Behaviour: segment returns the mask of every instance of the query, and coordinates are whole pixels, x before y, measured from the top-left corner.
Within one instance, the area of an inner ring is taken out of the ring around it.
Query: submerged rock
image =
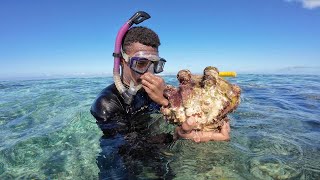
[[[179,87],[177,88],[168,84],[164,92],[164,96],[168,99],[169,103],[168,107],[162,107],[161,111],[168,121],[172,123],[180,124],[187,120],[191,115],[199,125],[194,129],[208,131],[219,131],[224,123],[224,121],[228,121],[227,114],[235,110],[239,104],[241,91],[240,87],[232,84],[219,76],[219,72],[217,68],[209,66],[204,69],[203,75],[194,75],[188,70],[182,70],[178,72],[177,77],[179,81]]]

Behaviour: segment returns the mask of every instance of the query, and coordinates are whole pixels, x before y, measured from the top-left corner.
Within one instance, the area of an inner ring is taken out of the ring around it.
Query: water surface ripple
[[[145,171],[136,176],[142,179],[157,179],[161,178],[178,179],[320,179],[320,76],[304,75],[275,75],[241,74],[236,78],[229,80],[239,85],[242,89],[241,103],[236,112],[230,115],[232,132],[231,142],[213,142],[197,144],[186,140],[178,140],[164,151],[167,171],[161,175],[148,167],[144,167]],[[112,82],[112,76],[102,78],[74,78],[43,80],[0,81],[0,179],[80,179],[97,179],[101,173],[97,165],[102,151],[107,157],[103,157],[106,164],[110,164],[110,177],[119,178],[123,177],[129,167],[119,169],[112,163],[123,164],[121,157],[115,154],[119,145],[123,143],[123,137],[118,136],[114,139],[103,139],[102,133],[95,123],[95,119],[89,113],[90,106],[98,93],[106,86]],[[165,81],[176,86],[175,76],[164,76]]]

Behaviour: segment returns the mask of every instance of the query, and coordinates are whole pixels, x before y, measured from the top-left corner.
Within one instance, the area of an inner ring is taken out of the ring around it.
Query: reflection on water
[[[212,142],[199,144],[185,140],[179,140],[167,146],[163,146],[156,151],[143,154],[154,147],[143,141],[135,141],[129,142],[128,138],[137,137],[135,133],[126,136],[117,134],[111,137],[104,136],[89,112],[89,108],[95,97],[104,87],[112,82],[112,78],[82,78],[26,81],[0,81],[0,179],[75,179],[122,178],[135,176],[141,179],[157,179],[161,178],[174,179],[320,179],[320,81],[318,76],[244,75],[240,75],[235,79],[229,79],[243,88],[242,101],[237,111],[230,116],[232,129],[230,142]],[[150,123],[160,127],[163,132],[172,132],[172,126],[161,120],[157,114],[150,118]],[[176,85],[175,76],[169,76],[164,79],[170,83]],[[143,142],[140,146],[131,146]]]

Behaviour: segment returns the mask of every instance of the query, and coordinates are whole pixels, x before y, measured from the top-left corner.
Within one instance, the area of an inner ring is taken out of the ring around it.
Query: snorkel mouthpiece
[[[141,85],[139,85],[135,87],[133,82],[130,82],[130,86],[128,90],[123,84],[120,77],[120,66],[121,48],[122,40],[125,34],[128,30],[133,24],[138,24],[144,21],[145,20],[150,18],[150,15],[147,13],[142,11],[138,11],[122,26],[118,32],[116,39],[115,45],[115,49],[113,54],[114,58],[113,76],[116,87],[119,92],[123,98],[126,104],[131,104],[133,97],[136,93],[141,87]]]
[[[131,81],[130,84],[129,90],[128,88],[123,94],[122,92],[122,97],[124,98],[124,102],[127,104],[131,104],[131,103],[133,99],[134,95],[136,95],[137,91],[143,86],[140,84],[136,86],[135,87],[133,81]]]

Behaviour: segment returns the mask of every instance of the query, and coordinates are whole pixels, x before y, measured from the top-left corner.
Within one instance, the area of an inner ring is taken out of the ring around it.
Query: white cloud
[[[304,8],[310,9],[314,9],[315,8],[320,7],[320,0],[287,0],[285,1],[292,2],[300,2],[302,3]]]

